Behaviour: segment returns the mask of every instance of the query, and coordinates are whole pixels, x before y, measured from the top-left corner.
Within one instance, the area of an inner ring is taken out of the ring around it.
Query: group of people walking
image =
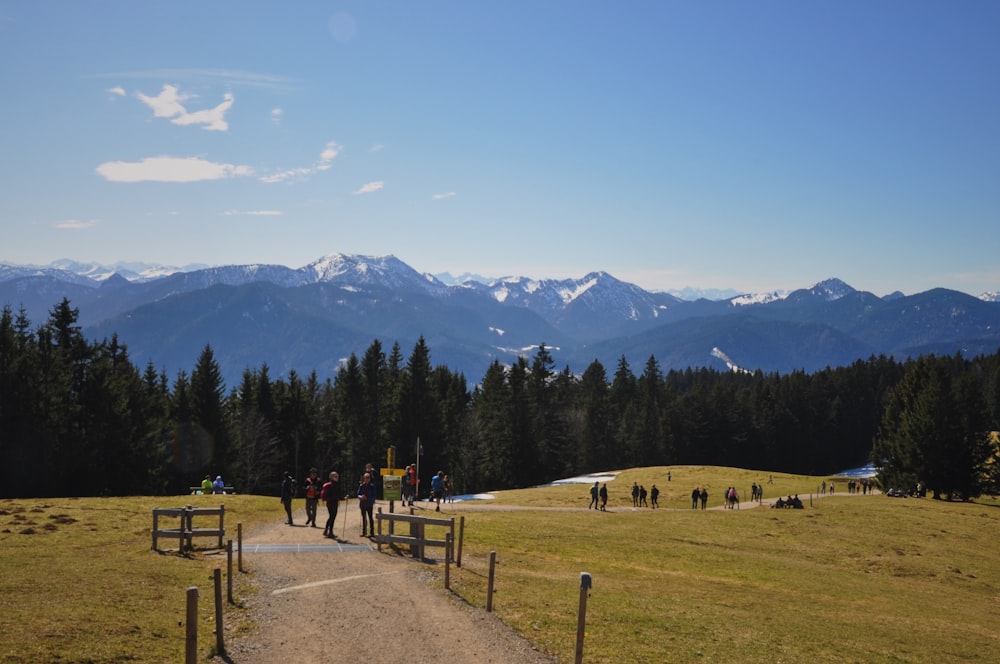
[[[631,492],[633,507],[648,507],[657,508],[658,506],[659,490],[654,483],[648,492],[644,485],[634,483]],[[647,502],[647,495],[649,498],[649,502]]]
[[[318,469],[312,467],[304,483],[306,518],[305,526],[318,527],[317,521],[319,502],[323,502],[327,509],[327,517],[324,528],[324,536],[333,538],[335,524],[340,502],[344,497],[340,486],[339,475],[336,471],[331,471],[326,480],[320,479]],[[280,498],[286,513],[288,525],[294,525],[292,514],[292,501],[296,494],[296,481],[290,472],[286,471],[282,480]]]
[[[319,471],[315,467],[310,469],[308,477],[303,482],[306,516],[305,526],[319,527],[317,523],[319,503],[323,501],[328,511],[323,533],[325,537],[336,538],[334,528],[338,514],[340,501],[348,497],[341,488],[339,474],[332,470],[325,480],[319,477]],[[358,499],[362,525],[361,537],[375,536],[374,509],[376,501],[376,471],[372,464],[368,463],[358,485],[355,495]],[[286,470],[283,476],[280,492],[280,499],[286,513],[287,525],[293,525],[292,502],[297,494],[297,482],[292,474]],[[431,500],[436,502],[436,511],[440,511],[441,501],[453,500],[447,478],[443,471],[438,471],[431,481]],[[402,483],[402,503],[412,505],[416,493],[417,481],[415,467],[407,467]]]

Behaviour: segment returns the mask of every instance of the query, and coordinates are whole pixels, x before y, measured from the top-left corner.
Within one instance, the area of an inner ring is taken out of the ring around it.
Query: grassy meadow
[[[767,485],[769,473],[710,467],[673,468],[669,484],[664,467],[624,471],[608,485],[612,512],[548,510],[466,512],[463,566],[452,578],[452,588],[475,606],[485,606],[489,551],[497,551],[494,610],[507,622],[565,662],[573,661],[581,572],[592,574],[584,652],[586,662],[865,662],[1000,661],[1000,558],[993,543],[1000,532],[1000,504],[991,499],[967,504],[847,494],[846,479],[773,474],[773,484]],[[690,510],[690,493],[693,486],[708,485],[710,507],[721,506],[723,490],[731,484],[749,493],[750,483],[764,479],[765,498],[798,493],[805,503],[805,509]],[[498,493],[494,504],[514,507],[588,505],[588,485],[563,486]],[[660,486],[660,505],[676,510],[631,510],[631,483]],[[809,501],[809,496],[824,480],[835,483],[835,495]]]
[[[148,662],[184,662],[185,648],[186,588],[199,587],[199,650],[207,658],[215,646],[213,568],[226,568],[226,553],[202,548],[215,543],[214,538],[194,539],[195,553],[177,556],[177,539],[161,539],[158,546],[174,553],[158,553],[151,550],[152,508],[157,507],[181,507],[187,504],[212,508],[225,503],[227,538],[236,539],[236,524],[251,525],[280,518],[281,508],[276,497],[228,496],[18,499],[0,500],[0,662],[22,664],[45,662],[75,663]],[[205,521],[196,520],[195,526],[214,527],[219,517],[205,517]],[[160,527],[177,527],[179,519],[161,519]],[[248,584],[247,575],[234,574],[234,583]],[[240,586],[237,598],[253,589]],[[227,623],[227,632],[236,626]]]
[[[610,512],[531,508],[587,508],[589,485],[566,485],[496,493],[495,500],[460,508],[466,520],[462,568],[452,568],[451,589],[475,606],[485,606],[489,551],[498,552],[494,609],[503,620],[564,662],[573,662],[581,571],[591,573],[594,584],[588,602],[585,662],[908,662],[1000,660],[1000,559],[993,546],[1000,529],[1000,503],[994,500],[952,504],[930,500],[846,495],[846,480],[836,480],[836,495],[809,501],[824,478],[796,476],[756,471],[710,467],[672,467],[672,481],[666,482],[666,467],[626,470],[608,483]],[[225,502],[227,531],[283,517],[274,497],[237,496],[164,498],[0,499],[0,662],[183,662],[186,588],[199,587],[199,646],[204,659],[214,648],[212,569],[225,566],[225,557],[201,546],[191,556],[151,552],[152,508]],[[765,499],[798,493],[807,506],[804,510],[740,509],[690,510],[690,492],[696,486],[708,486],[710,507],[719,507],[727,485],[746,493],[754,480],[765,484]],[[661,510],[632,510],[629,490],[633,482],[661,488]],[[236,600],[254,593],[252,574],[236,575]],[[227,634],[249,628],[227,609]],[[176,540],[165,540],[160,546],[176,548]]]

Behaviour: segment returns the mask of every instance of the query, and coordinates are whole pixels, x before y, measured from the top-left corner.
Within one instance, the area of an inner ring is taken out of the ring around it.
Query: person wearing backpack
[[[432,477],[431,487],[432,489],[432,497],[436,502],[436,511],[440,511],[440,504],[444,494],[444,475],[443,471],[439,471],[436,475]]]
[[[322,485],[321,481],[318,477],[318,469],[314,467],[310,469],[309,476],[304,480],[305,494],[305,506],[307,518],[306,525],[312,525],[312,527],[318,527],[316,523],[317,511]]]
[[[339,474],[334,471],[329,474],[329,480],[321,487],[320,497],[326,505],[328,512],[328,518],[325,525],[324,536],[326,537],[335,538],[334,530],[339,504],[341,497],[339,483]]]

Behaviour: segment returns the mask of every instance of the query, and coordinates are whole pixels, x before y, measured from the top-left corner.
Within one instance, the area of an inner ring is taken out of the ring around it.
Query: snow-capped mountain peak
[[[354,285],[379,285],[394,288],[417,285],[425,288],[438,289],[446,288],[432,275],[419,273],[393,255],[377,256],[351,255],[335,253],[324,256],[300,269],[314,278],[315,282],[326,283],[348,282]]]
[[[841,280],[836,278],[831,278],[818,283],[812,287],[811,292],[816,295],[822,297],[828,301],[834,301],[857,291]]]

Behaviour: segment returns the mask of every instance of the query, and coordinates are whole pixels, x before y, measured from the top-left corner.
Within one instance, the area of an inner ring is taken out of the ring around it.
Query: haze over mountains
[[[244,370],[267,366],[273,378],[294,370],[304,376],[315,370],[321,379],[333,376],[341,362],[353,352],[359,356],[378,338],[387,353],[397,341],[405,359],[421,335],[430,348],[432,362],[464,373],[471,383],[480,380],[493,358],[508,364],[521,355],[531,356],[541,342],[551,349],[557,368],[582,373],[596,358],[611,377],[623,356],[637,375],[652,355],[662,370],[713,367],[721,370],[812,371],[882,354],[902,359],[927,353],[976,355],[995,353],[1000,347],[1000,304],[997,293],[975,296],[940,288],[908,296],[897,293],[880,297],[832,279],[794,291],[687,300],[668,293],[646,291],[601,271],[563,280],[510,277],[484,282],[480,276],[453,283],[416,271],[396,258],[331,254],[298,269],[275,265],[191,266],[178,270],[125,262],[109,267],[63,261],[47,266],[0,265],[0,304],[24,310],[35,327],[45,322],[52,308],[65,296],[78,311],[85,336],[98,340],[116,333],[139,368],[150,362],[173,378],[179,370],[190,372],[206,343],[212,347],[228,386],[235,386]]]

